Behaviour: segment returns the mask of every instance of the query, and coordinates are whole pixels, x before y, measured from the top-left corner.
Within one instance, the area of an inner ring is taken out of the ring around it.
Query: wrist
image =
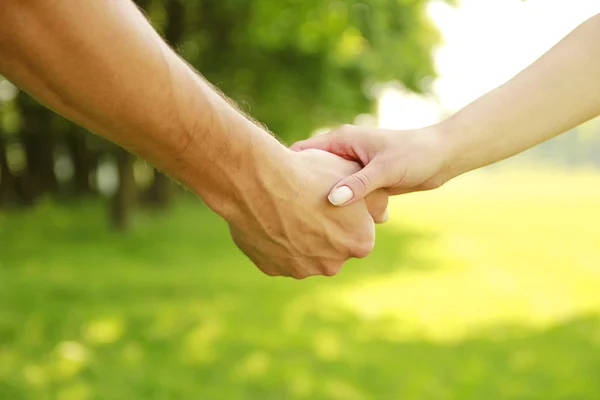
[[[437,152],[437,156],[440,161],[440,166],[437,174],[439,179],[442,184],[461,175],[469,170],[467,166],[468,162],[468,157],[461,144],[461,129],[456,121],[451,117],[431,127],[433,139]]]
[[[273,175],[275,171],[284,172],[289,162],[286,148],[267,132],[249,120],[222,96],[213,90],[205,80],[186,68],[184,74],[186,87],[196,87],[196,90],[182,90],[181,92],[190,96],[178,104],[178,115],[186,118],[175,131],[184,131],[186,139],[177,152],[172,153],[168,158],[171,165],[167,172],[199,196],[210,208],[229,222],[243,218],[247,212],[248,202],[258,196],[264,186],[274,179]]]
[[[403,174],[394,179],[401,179],[397,185],[402,189],[432,190],[438,188],[454,177],[454,169],[455,149],[447,126],[441,123],[415,130],[394,132],[396,139],[392,146],[394,149],[393,160],[404,160],[398,164],[402,167],[397,173]]]
[[[248,214],[256,211],[255,207],[268,206],[268,204],[258,204],[265,201],[265,194],[271,193],[285,183],[285,176],[289,175],[290,161],[287,149],[268,133],[246,121],[249,126],[243,126],[247,131],[240,137],[232,140],[223,147],[227,147],[217,157],[206,157],[206,146],[201,137],[194,138],[188,147],[184,160],[185,169],[180,175],[183,183],[203,199],[210,208],[230,223],[236,224]]]

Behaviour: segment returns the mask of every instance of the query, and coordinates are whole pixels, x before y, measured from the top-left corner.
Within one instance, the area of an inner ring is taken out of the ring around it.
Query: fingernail
[[[330,203],[336,206],[340,206],[346,203],[352,199],[354,195],[351,189],[347,186],[342,186],[337,188],[330,193],[328,197]]]
[[[388,221],[389,219],[389,209],[386,209],[384,214],[383,217],[382,222],[384,223]]]

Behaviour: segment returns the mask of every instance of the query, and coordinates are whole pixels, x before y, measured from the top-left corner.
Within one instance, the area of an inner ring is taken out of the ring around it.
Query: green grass
[[[540,174],[485,178],[475,174],[435,193],[406,196],[392,202],[392,221],[378,230],[377,251],[368,259],[349,263],[339,278],[318,278],[300,282],[263,277],[230,243],[225,225],[201,205],[184,200],[167,215],[138,215],[134,228],[129,234],[115,234],[106,230],[102,205],[94,203],[60,205],[45,203],[33,211],[0,213],[0,400],[173,399],[493,399],[600,399],[600,176],[581,173],[575,176]]]

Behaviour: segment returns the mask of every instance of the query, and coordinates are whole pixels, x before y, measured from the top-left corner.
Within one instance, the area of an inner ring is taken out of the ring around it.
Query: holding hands
[[[361,128],[345,125],[330,133],[296,143],[292,146],[292,150],[321,149],[361,164],[363,169],[338,182],[328,196],[331,203],[337,206],[349,205],[362,199],[374,190],[384,188],[392,195],[437,188],[454,177],[520,153],[600,115],[600,44],[600,13],[586,21],[535,62],[504,84],[482,96],[443,122],[423,129],[400,131]]]
[[[244,200],[239,217],[229,219],[230,230],[235,243],[265,274],[272,276],[288,276],[298,279],[316,275],[332,276],[337,274],[348,259],[366,257],[373,249],[375,238],[374,222],[385,222],[388,196],[384,191],[376,191],[364,199],[355,201],[353,205],[342,209],[334,207],[326,201],[327,194],[336,182],[358,171],[360,165],[319,150],[308,150],[300,153],[289,153],[278,166],[265,169],[265,176],[269,177],[264,181],[265,190],[256,191]]]
[[[320,149],[360,164],[363,168],[338,182],[328,195],[329,201],[335,206],[345,206],[360,201],[377,189],[386,189],[389,195],[394,195],[437,188],[445,182],[444,169],[448,151],[444,144],[440,127],[436,126],[420,130],[397,131],[393,130],[360,128],[350,125],[345,125],[329,133],[298,142],[291,146],[292,150]]]
[[[508,82],[485,95],[440,124],[418,130],[395,131],[344,126],[328,134],[293,144],[291,152],[248,118],[168,47],[132,1],[77,2],[0,0],[0,73],[55,111],[150,162],[198,194],[210,208],[226,220],[236,245],[266,274],[303,278],[313,275],[335,275],[350,257],[366,257],[374,247],[374,223],[386,221],[387,196],[432,189],[463,173],[510,157],[600,115],[600,15],[590,18],[537,61]]]

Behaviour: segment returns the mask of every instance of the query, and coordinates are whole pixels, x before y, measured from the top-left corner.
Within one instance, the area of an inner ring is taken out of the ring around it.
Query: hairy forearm
[[[521,152],[570,129],[600,114],[600,14],[580,26],[538,60],[511,80],[475,101],[441,124],[450,153],[447,171],[450,178],[463,173],[501,160]]]
[[[260,176],[261,160],[280,157],[284,150],[275,139],[247,119],[228,103],[168,47],[130,0],[79,1],[59,0],[3,0],[0,4],[0,72],[44,104],[77,123],[145,158],[198,193],[213,209],[225,216],[235,207],[236,191],[243,191],[250,178]]]

